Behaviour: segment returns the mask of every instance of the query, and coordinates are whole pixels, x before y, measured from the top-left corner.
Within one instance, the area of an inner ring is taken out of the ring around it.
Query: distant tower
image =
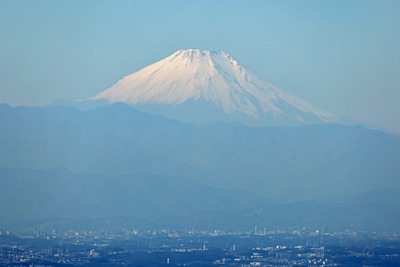
[[[324,259],[325,254],[324,253],[324,247],[322,246],[321,245],[320,249],[319,253],[320,251],[320,256],[319,254],[320,258]]]
[[[254,233],[256,236],[257,234],[257,226],[255,226]]]

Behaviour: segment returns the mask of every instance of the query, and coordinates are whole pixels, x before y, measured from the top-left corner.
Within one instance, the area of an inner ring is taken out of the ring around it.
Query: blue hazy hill
[[[371,130],[361,126],[348,126],[332,124],[289,127],[250,128],[235,124],[191,125],[136,111],[128,106],[120,104],[86,111],[81,111],[67,107],[55,107],[41,108],[19,107],[14,108],[4,105],[0,109],[0,122],[2,128],[0,134],[0,167],[18,167],[38,169],[63,168],[79,173],[115,175],[142,172],[187,177],[193,180],[207,185],[251,191],[268,198],[281,201],[312,200],[351,193],[360,193],[383,188],[400,188],[400,138],[377,130]]]
[[[370,225],[385,224],[384,217],[388,218],[387,225],[398,225],[399,217],[394,211],[399,205],[397,198],[388,198],[383,203],[352,200],[348,202],[332,201],[335,196],[350,196],[361,195],[377,199],[386,193],[371,196],[369,192],[385,192],[389,189],[398,192],[400,187],[400,138],[381,131],[373,130],[360,126],[349,126],[333,124],[284,127],[249,128],[238,124],[219,123],[207,125],[188,124],[141,112],[121,104],[84,111],[69,107],[11,107],[7,105],[0,105],[0,164],[3,195],[2,203],[8,203],[1,217],[23,218],[27,214],[40,214],[33,207],[48,207],[46,218],[57,216],[72,218],[83,216],[146,216],[146,208],[161,216],[171,214],[179,216],[192,208],[195,215],[200,212],[213,213],[224,223],[235,221],[245,223],[251,214],[258,214],[252,221],[268,222],[269,215],[274,215],[275,222],[322,222],[316,218],[344,218],[354,214],[353,225],[373,217]],[[3,170],[16,170],[17,174],[21,170],[36,169],[35,175],[29,172],[19,175]],[[231,210],[232,205],[237,210],[247,210],[246,216],[238,218],[236,213]],[[66,170],[64,175],[52,175],[48,170]],[[68,199],[75,204],[76,210],[63,206]],[[142,190],[131,189],[133,184],[146,184]],[[110,202],[102,203],[104,195],[113,196]],[[58,214],[52,202],[67,213]],[[35,205],[24,214],[20,207]],[[276,203],[259,208],[257,204]],[[128,205],[130,199],[135,199],[133,206]],[[220,211],[227,211],[223,220]],[[63,194],[62,188],[71,194]],[[383,209],[389,203],[391,208]],[[88,206],[78,206],[87,202]],[[177,180],[170,177],[182,177]],[[59,197],[61,202],[54,202]],[[75,195],[83,197],[70,198]]]

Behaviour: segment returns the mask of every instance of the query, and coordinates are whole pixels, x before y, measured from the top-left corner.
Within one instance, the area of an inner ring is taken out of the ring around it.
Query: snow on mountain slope
[[[125,77],[109,88],[90,98],[91,101],[104,100],[110,103],[122,102],[130,105],[155,104],[178,106],[189,101],[195,101],[203,100],[220,108],[227,114],[241,113],[256,119],[268,114],[278,119],[286,116],[290,109],[291,116],[300,122],[304,122],[304,114],[316,117],[322,122],[334,122],[338,120],[336,116],[297,97],[285,91],[279,89],[258,75],[246,69],[237,61],[225,52],[190,49],[188,50],[180,50],[166,58],[161,60]]]

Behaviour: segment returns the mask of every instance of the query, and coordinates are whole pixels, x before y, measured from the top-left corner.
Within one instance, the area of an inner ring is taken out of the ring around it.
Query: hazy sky
[[[337,114],[354,120],[366,122],[400,133],[400,1],[375,0],[345,1],[299,1],[139,1],[39,1],[0,0],[0,101],[14,105],[46,105],[57,99],[88,97],[107,88],[121,78],[167,56],[180,49],[196,48],[210,50],[222,50],[230,54],[245,66],[251,69],[279,87]]]

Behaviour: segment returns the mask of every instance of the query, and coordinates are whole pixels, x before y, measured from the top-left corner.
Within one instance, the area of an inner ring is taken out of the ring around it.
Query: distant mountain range
[[[166,218],[173,217],[182,224],[193,222],[205,225],[214,225],[248,226],[254,222],[262,222],[269,226],[291,226],[305,224],[331,224],[331,228],[353,225],[373,229],[380,227],[387,229],[398,229],[400,222],[398,193],[400,188],[400,138],[380,131],[371,130],[361,126],[347,126],[332,124],[289,127],[273,127],[251,128],[235,124],[222,123],[207,125],[188,124],[141,112],[123,104],[117,104],[85,111],[69,107],[11,107],[2,103],[0,107],[0,180],[1,196],[0,221],[13,223],[50,218],[77,220],[91,217],[102,218],[140,218],[145,221],[151,220],[153,214]],[[361,201],[357,201],[356,195],[363,196]]]
[[[169,56],[136,72],[125,77],[109,88],[87,99],[80,101],[80,105],[87,105],[99,103],[123,103],[134,106],[136,109],[188,122],[205,123],[225,121],[236,122],[253,126],[292,125],[301,125],[313,123],[339,122],[338,117],[289,93],[278,88],[257,74],[247,69],[231,56],[222,51],[212,51],[193,49],[180,50]]]
[[[302,200],[321,198],[333,195],[360,192],[380,188],[399,188],[400,158],[400,138],[386,133],[357,126],[347,126],[331,124],[290,127],[250,128],[232,124],[197,125],[182,123],[146,113],[139,112],[123,104],[119,104],[86,111],[65,107],[39,108],[0,106],[2,130],[0,134],[0,167],[49,168],[65,168],[77,173],[108,174],[113,175],[146,172],[188,177],[198,182],[214,186],[249,190],[271,199]]]
[[[317,229],[327,228],[331,231],[345,230],[398,231],[400,212],[400,195],[398,190],[377,190],[350,196],[340,196],[322,201],[305,201],[282,204],[269,201],[252,193],[241,190],[230,190],[208,187],[184,178],[141,173],[116,176],[76,174],[62,169],[40,170],[0,168],[0,226],[23,231],[40,229],[49,231],[54,229],[65,230],[73,228],[89,230],[106,229],[140,229],[147,230],[152,228],[177,229],[202,229],[251,230],[255,226],[268,229],[310,228]]]

